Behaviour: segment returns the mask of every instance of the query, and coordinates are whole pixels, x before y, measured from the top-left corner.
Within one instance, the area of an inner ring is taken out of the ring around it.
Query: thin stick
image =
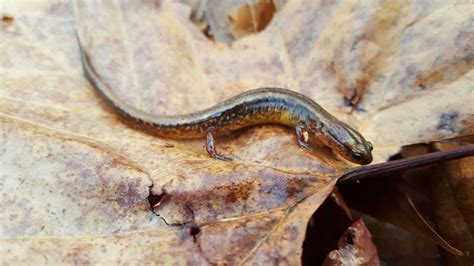
[[[396,171],[399,171],[416,168],[444,161],[452,160],[470,156],[474,156],[474,145],[468,145],[457,148],[444,151],[435,152],[409,158],[402,159],[371,165],[358,167],[342,175],[338,181],[338,184],[345,184],[359,181],[364,179],[377,177],[392,174]]]

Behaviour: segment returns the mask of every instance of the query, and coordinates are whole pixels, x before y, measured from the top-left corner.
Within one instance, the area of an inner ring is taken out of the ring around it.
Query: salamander
[[[312,149],[309,139],[314,139],[329,147],[346,159],[356,164],[369,164],[372,160],[372,153],[373,145],[368,141],[357,131],[334,117],[314,101],[304,95],[287,89],[273,88],[263,88],[247,91],[206,109],[188,114],[163,116],[148,113],[129,105],[115,95],[112,91],[100,78],[89,63],[88,56],[79,40],[82,65],[86,77],[96,90],[118,115],[135,126],[151,131],[159,137],[177,139],[200,138],[206,137],[206,149],[209,155],[213,158],[227,161],[232,159],[216,151],[214,137],[218,135],[223,135],[236,130],[254,125],[272,123],[294,128],[297,142],[303,148]]]

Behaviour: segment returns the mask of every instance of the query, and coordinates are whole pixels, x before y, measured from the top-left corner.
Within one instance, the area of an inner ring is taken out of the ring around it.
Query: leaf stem
[[[357,167],[343,174],[339,179],[337,184],[345,184],[359,181],[364,179],[390,175],[397,171],[399,171],[417,168],[436,163],[446,161],[457,159],[474,155],[474,145],[468,145],[444,151],[434,152],[414,157],[396,160],[372,165]]]

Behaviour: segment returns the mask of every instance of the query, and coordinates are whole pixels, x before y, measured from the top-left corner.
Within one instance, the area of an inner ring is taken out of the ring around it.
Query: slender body
[[[80,43],[81,57],[86,77],[114,110],[123,118],[134,125],[151,131],[158,136],[175,139],[207,137],[207,152],[215,159],[230,160],[230,158],[216,152],[214,144],[214,135],[226,134],[232,131],[257,124],[272,123],[284,125],[295,129],[298,143],[302,147],[309,148],[308,139],[314,137],[328,146],[350,161],[360,164],[369,164],[372,160],[372,144],[364,139],[362,135],[330,114],[314,101],[303,95],[286,89],[270,88],[263,88],[245,92],[207,109],[193,113],[183,115],[159,116],[142,111],[133,107],[116,97],[108,87],[100,79],[90,65],[88,58]]]

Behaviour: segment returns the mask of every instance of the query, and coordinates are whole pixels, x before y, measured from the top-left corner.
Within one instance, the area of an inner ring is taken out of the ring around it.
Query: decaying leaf
[[[353,221],[352,215],[337,189],[337,187],[317,210],[312,216],[308,223],[305,239],[303,245],[303,252],[302,261],[304,265],[321,265],[324,261],[330,251],[337,249],[339,240],[346,230],[352,225]]]
[[[451,245],[441,236],[437,233],[436,229],[432,227],[426,217],[422,215],[410,195],[405,191],[407,184],[399,177],[392,177],[391,180],[375,180],[365,181],[358,184],[343,186],[341,190],[350,207],[381,220],[386,221],[415,234],[419,234],[438,244],[450,252],[458,256],[465,254]]]
[[[204,140],[181,141],[157,138],[124,125],[103,102],[82,75],[76,36],[76,29],[81,36],[94,68],[116,95],[134,107],[156,114],[179,114],[203,109],[241,92],[258,87],[281,87],[293,89],[314,99],[334,115],[355,127],[374,143],[376,161],[383,161],[403,145],[472,133],[473,110],[469,102],[473,90],[471,14],[467,7],[449,2],[409,2],[293,1],[275,6],[277,11],[263,31],[227,44],[211,41],[189,20],[191,9],[186,4],[168,1],[3,1],[0,12],[4,19],[0,23],[0,185],[2,203],[0,221],[2,262],[73,263],[154,263],[175,261],[179,263],[229,263],[300,263],[307,221],[332,190],[339,175],[352,166],[324,148],[311,153],[297,147],[293,130],[270,125],[253,127],[218,140],[218,149],[236,159],[231,163],[213,160],[205,153]],[[161,199],[150,207],[150,193]]]
[[[473,157],[450,162],[446,162],[436,167],[433,171],[434,175],[431,181],[431,185],[433,201],[434,221],[436,226],[449,242],[463,250],[469,251],[469,256],[458,257],[446,252],[441,252],[443,260],[446,265],[472,265],[474,262],[474,170],[473,166],[474,161]],[[437,143],[434,148],[438,150],[450,149],[463,144],[466,140],[450,143]],[[468,141],[472,143],[474,139],[471,137]]]
[[[380,265],[376,248],[372,242],[370,233],[362,220],[357,220],[348,228],[339,241],[338,245],[339,249],[330,252],[322,265]]]
[[[471,174],[470,172],[471,156],[464,159],[451,161],[403,172],[393,172],[391,176],[383,178],[364,179],[353,183],[346,183],[340,186],[341,191],[349,206],[361,212],[372,216],[382,221],[388,222],[438,244],[443,250],[434,252],[430,245],[416,239],[409,241],[405,240],[403,249],[388,249],[388,244],[384,244],[382,258],[396,264],[408,260],[430,265],[439,264],[439,254],[443,255],[444,262],[448,265],[472,265],[472,237],[469,228],[473,208],[470,206],[472,190],[469,182]],[[453,148],[459,146],[465,146],[472,142],[472,136],[439,143],[430,146],[426,145],[417,145],[404,148],[400,156],[407,157],[416,156],[428,152],[428,147],[435,146],[437,150],[454,150]],[[384,223],[372,221],[369,225],[371,229],[376,228],[377,243],[388,243],[395,242],[394,246],[400,246],[400,239],[407,238],[403,232],[397,232],[392,229],[381,231]],[[392,235],[386,233],[393,230]],[[419,252],[418,256],[412,252]]]
[[[438,246],[433,242],[417,234],[410,233],[391,224],[374,219],[369,216],[364,216],[362,217],[372,236],[372,240],[376,246],[380,260],[388,265],[431,265],[435,266],[440,264],[439,251]]]

